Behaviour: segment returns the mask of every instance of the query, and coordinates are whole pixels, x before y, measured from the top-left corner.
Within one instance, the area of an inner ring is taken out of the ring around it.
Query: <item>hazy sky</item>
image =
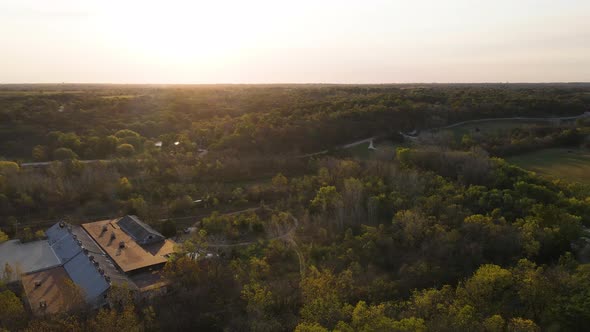
[[[0,0],[0,83],[50,82],[160,83],[317,83],[474,82],[533,82],[590,81],[590,0],[388,0],[324,1],[320,0],[274,1],[247,0],[235,1],[213,0],[202,1],[62,0]]]

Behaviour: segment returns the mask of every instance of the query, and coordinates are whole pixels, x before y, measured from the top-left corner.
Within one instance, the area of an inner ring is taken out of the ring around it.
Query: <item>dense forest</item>
[[[114,86],[73,85],[5,86],[0,88],[0,242],[12,237],[27,240],[44,237],[42,230],[59,218],[75,223],[132,213],[180,243],[175,256],[165,265],[165,276],[171,283],[167,294],[142,301],[134,300],[126,289],[115,289],[116,305],[98,310],[87,308],[41,318],[31,317],[16,291],[0,286],[0,329],[34,331],[135,331],[182,330],[247,331],[584,331],[590,322],[590,185],[545,177],[508,163],[503,157],[549,147],[590,150],[590,120],[581,118],[575,121],[519,126],[501,134],[469,132],[456,137],[438,128],[464,120],[512,117],[570,117],[590,111],[590,84],[540,85],[450,85],[388,85],[366,86],[311,85],[229,86]],[[370,136],[399,143],[392,152],[377,153],[371,158],[358,158],[342,150],[341,146]],[[399,132],[433,131],[432,136],[404,143]],[[199,228],[185,235],[187,226]]]

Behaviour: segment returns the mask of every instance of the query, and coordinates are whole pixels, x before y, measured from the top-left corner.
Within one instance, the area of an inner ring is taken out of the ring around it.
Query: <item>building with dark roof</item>
[[[120,219],[116,222],[119,227],[123,230],[139,244],[142,245],[147,245],[164,241],[165,237],[161,234],[148,225],[142,222],[137,216],[133,215],[127,215]]]

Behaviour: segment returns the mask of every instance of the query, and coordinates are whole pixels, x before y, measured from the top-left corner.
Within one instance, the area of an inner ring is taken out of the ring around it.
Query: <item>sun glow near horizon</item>
[[[49,2],[30,0],[16,2],[0,0],[0,29],[13,33],[0,35],[0,43],[7,46],[0,56],[0,82],[208,83],[332,82],[337,83],[512,81],[590,81],[590,3],[583,1],[566,0],[561,2],[524,0],[516,4],[511,1],[393,1],[305,1],[293,2],[261,1],[94,1],[82,2],[63,0]]]

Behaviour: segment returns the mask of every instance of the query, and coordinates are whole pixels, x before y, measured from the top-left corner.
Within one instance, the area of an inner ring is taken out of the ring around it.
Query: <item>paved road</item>
[[[57,160],[53,160],[55,161],[37,162],[33,162],[21,163],[20,166],[23,167],[40,167],[47,166],[51,164]],[[107,163],[117,159],[103,159],[101,160],[77,160],[78,162],[83,163],[90,163],[107,162]],[[203,149],[199,149],[198,155],[196,155],[200,158],[201,158],[208,154],[208,150]],[[142,159],[138,159],[139,161]]]
[[[359,145],[365,143],[369,143],[373,140],[380,138],[382,136],[374,136],[355,141],[344,145],[340,145],[333,148],[335,150],[344,149],[348,149]],[[324,150],[316,152],[302,155],[295,156],[297,157],[295,158],[307,158],[319,155],[327,154],[330,150]]]
[[[47,161],[45,162],[37,162],[21,163],[20,166],[23,167],[37,167],[46,166],[51,164],[55,161]],[[84,163],[91,163],[104,162],[108,162],[111,160],[78,160],[79,162]]]

